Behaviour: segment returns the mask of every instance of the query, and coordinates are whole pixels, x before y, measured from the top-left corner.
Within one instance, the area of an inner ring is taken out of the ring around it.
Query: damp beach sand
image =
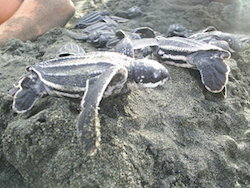
[[[11,40],[0,49],[0,137],[0,187],[19,187],[24,188],[35,187],[93,187],[108,188],[126,187],[130,188],[204,187],[249,187],[250,183],[250,55],[250,48],[243,52],[240,52],[227,62],[231,68],[228,85],[228,97],[224,99],[218,94],[209,93],[204,87],[201,82],[199,73],[195,70],[180,68],[166,65],[172,78],[161,87],[154,89],[146,89],[136,90],[126,94],[106,98],[101,102],[100,109],[101,130],[102,134],[101,149],[95,157],[88,157],[84,155],[79,146],[75,127],[80,109],[78,103],[63,98],[47,97],[39,100],[31,111],[23,114],[16,114],[11,110],[12,98],[6,94],[12,86],[25,72],[25,68],[38,62],[55,57],[60,47],[67,42],[76,42],[88,52],[98,50],[89,44],[74,40],[65,35],[62,28],[54,28],[36,40],[24,42],[15,39]],[[97,2],[84,0],[80,1],[73,1],[77,7],[77,13],[66,27],[72,28],[76,21],[83,15],[94,10],[107,10],[114,14],[136,5],[141,8],[143,14],[121,25],[122,29],[131,29],[141,26],[148,26],[162,33],[166,32],[170,24],[179,23],[195,31],[213,25],[220,30],[227,32],[247,33],[250,29],[249,23],[239,25],[238,19],[245,20],[250,17],[249,5],[239,4],[247,1],[229,1],[233,4],[224,4],[220,1],[205,1],[193,0],[183,4],[183,1],[161,0],[118,1],[114,0]]]

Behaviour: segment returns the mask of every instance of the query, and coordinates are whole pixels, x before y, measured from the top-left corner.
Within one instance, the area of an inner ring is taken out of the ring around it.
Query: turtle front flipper
[[[114,48],[114,51],[126,55],[130,57],[134,57],[134,51],[132,41],[127,35],[124,31],[120,30],[116,32],[116,36],[120,39],[121,39],[116,45]]]
[[[195,64],[201,75],[202,82],[208,90],[214,93],[218,93],[222,91],[225,87],[228,81],[228,76],[230,69],[228,65],[223,61],[226,54],[221,54],[227,52],[217,51],[209,51],[211,52],[206,51],[202,51],[195,54],[194,55],[192,59],[193,59],[193,63]]]
[[[93,80],[87,80],[86,85],[86,89],[83,97],[81,102],[82,110],[79,116],[79,120],[77,124],[77,128],[80,140],[84,147],[88,155],[92,156],[96,154],[97,150],[100,145],[101,136],[100,133],[100,124],[98,116],[98,107],[101,100],[105,92],[111,92],[108,90],[114,90],[122,87],[127,80],[128,73],[126,68],[122,67],[112,66],[104,72],[93,82]]]
[[[41,97],[46,94],[46,92],[44,86],[41,81],[37,77],[33,77],[33,75],[28,75],[30,76],[25,77],[19,81],[19,88],[17,92],[15,93],[12,107],[15,112],[19,113],[23,113],[31,109],[38,98]]]

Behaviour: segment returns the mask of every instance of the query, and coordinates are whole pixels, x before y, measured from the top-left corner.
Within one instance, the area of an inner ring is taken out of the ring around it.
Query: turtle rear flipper
[[[214,93],[218,93],[222,91],[225,87],[228,81],[228,76],[230,69],[228,65],[227,64],[223,62],[223,58],[219,57],[221,56],[220,51],[213,51],[209,52],[205,51],[202,51],[195,54],[194,53],[193,62],[195,64],[201,75],[202,82],[208,90]]]
[[[86,81],[86,89],[83,97],[81,102],[82,110],[79,116],[79,120],[77,124],[77,128],[81,143],[83,144],[88,155],[95,155],[100,144],[101,137],[100,132],[100,124],[98,116],[98,107],[101,100],[106,90],[111,88],[108,87],[114,79],[118,87],[122,87],[127,79],[128,73],[126,68],[113,66],[100,75],[97,80],[93,84],[91,79]]]
[[[37,99],[43,95],[44,95],[45,91],[44,87],[40,80],[35,80],[29,77],[26,77],[20,81],[20,85],[19,90],[15,93],[12,107],[15,112],[19,113],[23,113],[31,109],[35,103]]]

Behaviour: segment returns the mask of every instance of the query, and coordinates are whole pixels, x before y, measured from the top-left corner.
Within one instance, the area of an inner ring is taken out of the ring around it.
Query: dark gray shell
[[[193,68],[197,67],[195,63],[197,63],[190,60],[189,55],[204,51],[207,52],[212,51],[216,52],[220,52],[221,59],[223,59],[230,58],[231,54],[227,51],[220,48],[216,46],[208,44],[204,42],[180,37],[171,37],[167,38],[163,37],[157,37],[158,44],[158,48],[155,52],[155,56],[157,57],[163,62],[177,66]]]
[[[87,27],[88,26],[98,22],[102,20],[103,20],[104,15],[105,16],[110,14],[109,13],[105,11],[95,11],[91,12],[87,14],[81,18],[80,19],[75,26],[75,28],[82,29]]]
[[[171,37],[167,38],[163,37],[159,37],[155,38],[157,39],[159,47],[162,48],[172,50],[178,52],[183,52],[192,53],[200,51],[215,50],[224,51],[226,51],[222,49],[213,45],[208,44],[204,42],[190,39],[189,38],[175,37]]]

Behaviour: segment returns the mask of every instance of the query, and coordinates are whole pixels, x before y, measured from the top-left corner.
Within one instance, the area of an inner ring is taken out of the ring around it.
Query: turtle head
[[[189,30],[183,26],[178,24],[174,24],[170,25],[167,31],[166,36],[167,37],[172,37],[176,36],[181,37],[185,37],[185,38],[191,35],[192,31],[193,30]]]
[[[250,44],[250,37],[246,35],[240,34],[232,34],[224,33],[220,35],[220,38],[222,38],[222,40],[226,41],[232,50],[233,49],[235,51],[241,51],[246,49],[249,48]]]
[[[250,37],[246,35],[237,35],[236,38],[236,40],[234,40],[234,44],[240,49],[238,50],[244,50],[250,47]]]
[[[129,79],[137,84],[138,84],[144,87],[149,87],[153,88],[159,86],[159,85],[163,85],[166,80],[170,79],[170,76],[168,70],[162,65],[156,61],[155,60],[145,59],[139,59],[135,61],[132,67],[131,75],[128,76],[130,77]]]

